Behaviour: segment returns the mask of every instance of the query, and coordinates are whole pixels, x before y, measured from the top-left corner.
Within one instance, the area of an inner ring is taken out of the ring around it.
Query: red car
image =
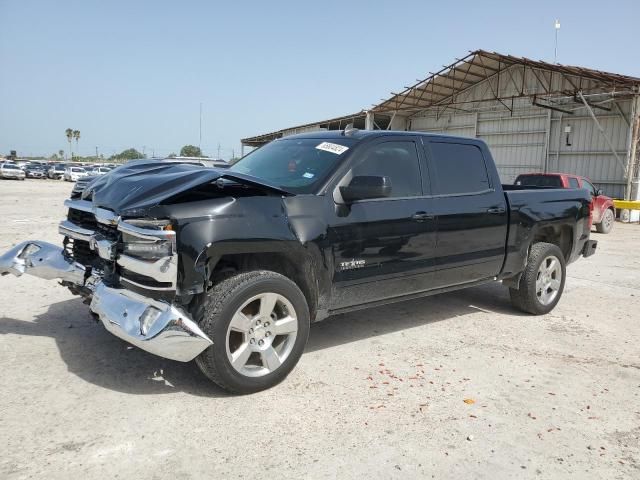
[[[515,185],[561,188],[582,188],[586,189],[591,193],[592,199],[592,220],[598,232],[607,234],[612,230],[615,219],[615,207],[611,198],[603,194],[601,190],[596,188],[588,178],[580,176],[562,173],[531,173],[519,175],[516,179]]]

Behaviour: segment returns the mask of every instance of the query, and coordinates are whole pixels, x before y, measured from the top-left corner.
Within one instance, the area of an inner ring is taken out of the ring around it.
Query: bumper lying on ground
[[[169,359],[186,362],[192,360],[213,343],[187,314],[174,305],[142,296],[124,289],[110,288],[100,280],[95,281],[92,277],[87,278],[85,267],[67,257],[61,248],[49,243],[40,241],[26,241],[14,247],[0,257],[0,275],[12,274],[16,276],[27,274],[46,279],[61,279],[94,290],[90,309],[98,315],[107,330],[122,339],[146,351]]]

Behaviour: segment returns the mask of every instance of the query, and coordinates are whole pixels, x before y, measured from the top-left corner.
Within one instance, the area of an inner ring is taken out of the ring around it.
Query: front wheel
[[[196,358],[196,363],[206,376],[224,389],[234,393],[252,393],[272,387],[282,381],[296,365],[302,354],[308,338],[310,321],[308,305],[304,296],[295,283],[278,273],[267,271],[252,271],[232,276],[218,283],[208,292],[197,317],[201,327],[214,343]]]
[[[510,288],[511,303],[517,308],[525,312],[537,315],[545,314],[551,311],[559,301],[563,292],[565,282],[566,268],[564,256],[558,246],[549,243],[541,242],[533,245],[529,254],[527,264],[519,282],[518,289]]]
[[[600,223],[596,224],[596,230],[600,233],[606,234],[610,233],[613,227],[615,220],[614,211],[608,208],[604,213],[602,219]]]

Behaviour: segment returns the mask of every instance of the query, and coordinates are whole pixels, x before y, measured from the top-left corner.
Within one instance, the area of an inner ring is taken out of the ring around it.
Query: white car
[[[11,163],[4,163],[0,165],[0,178],[7,179],[12,179],[25,180],[25,173],[18,165]]]
[[[90,175],[103,175],[110,172],[111,170],[111,168],[100,166],[102,167],[97,167],[93,168],[90,172]]]
[[[67,167],[64,174],[64,180],[74,182],[78,180],[78,178],[84,177],[88,175],[85,169],[81,167]]]

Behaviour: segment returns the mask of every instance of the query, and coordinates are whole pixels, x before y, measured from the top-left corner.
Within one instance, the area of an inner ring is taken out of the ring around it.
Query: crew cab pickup
[[[86,298],[91,310],[111,333],[147,351],[176,361],[194,361],[210,379],[232,392],[250,393],[273,386],[285,378],[302,356],[311,323],[337,313],[498,281],[508,287],[514,306],[532,314],[546,314],[559,302],[565,284],[567,264],[595,252],[596,242],[590,239],[590,196],[585,189],[553,189],[502,186],[489,149],[482,140],[416,133],[352,130],[316,132],[282,138],[257,149],[226,170],[154,161],[134,161],[90,182],[79,199],[67,199],[68,217],[59,224],[63,247],[35,240],[22,242],[0,257],[0,273],[58,279],[73,292]]]

